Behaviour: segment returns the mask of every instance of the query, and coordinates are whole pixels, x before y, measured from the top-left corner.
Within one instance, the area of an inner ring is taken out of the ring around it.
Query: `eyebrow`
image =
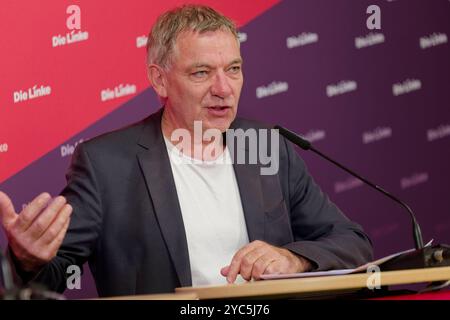
[[[227,66],[230,66],[236,64],[241,64],[242,66],[243,62],[242,58],[238,58],[234,60]]]
[[[209,65],[204,63],[196,63],[192,65],[188,68],[190,69],[203,68],[207,68],[212,69],[212,66]],[[235,59],[227,65],[227,67],[236,64],[243,64],[243,62],[242,58],[239,58]]]

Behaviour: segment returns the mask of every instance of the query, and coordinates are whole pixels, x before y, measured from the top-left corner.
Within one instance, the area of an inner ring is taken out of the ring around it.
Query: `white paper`
[[[376,265],[380,265],[385,262],[390,260],[400,255],[405,253],[414,251],[416,249],[412,248],[407,250],[395,253],[390,255],[368,263],[353,269],[342,269],[325,271],[313,272],[294,273],[288,274],[264,274],[260,276],[262,280],[278,279],[299,278],[315,277],[324,276],[328,276],[343,275],[361,272],[366,270],[370,266]],[[424,246],[426,247],[432,245],[433,239]]]
[[[276,279],[300,278],[315,277],[325,276],[342,275],[349,274],[353,273],[356,269],[339,269],[337,270],[324,271],[314,272],[294,273],[288,274],[265,274],[261,275],[261,279],[265,280]]]

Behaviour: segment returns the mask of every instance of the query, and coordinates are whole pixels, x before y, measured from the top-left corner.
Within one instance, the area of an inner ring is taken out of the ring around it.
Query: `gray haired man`
[[[67,177],[67,185],[59,196],[53,199],[46,193],[40,195],[17,215],[7,194],[0,193],[0,211],[3,225],[9,240],[9,254],[22,281],[38,281],[60,292],[65,290],[68,267],[89,262],[100,296],[169,292],[180,286],[219,284],[260,278],[263,274],[300,272],[353,267],[372,259],[371,243],[361,227],[347,219],[314,182],[301,159],[284,139],[279,140],[279,171],[272,175],[260,175],[260,164],[239,164],[219,161],[231,156],[228,141],[195,137],[194,127],[199,121],[204,129],[224,133],[227,129],[256,130],[267,128],[256,122],[237,118],[236,114],[243,81],[242,60],[236,29],[232,21],[210,8],[203,6],[184,6],[160,15],[150,34],[148,46],[148,73],[150,82],[163,104],[162,109],[140,122],[123,129],[100,136],[77,146]],[[192,138],[179,140],[177,133],[181,130],[190,133]],[[194,150],[206,150],[215,143],[214,152],[198,152]],[[198,160],[187,163],[183,159]]]

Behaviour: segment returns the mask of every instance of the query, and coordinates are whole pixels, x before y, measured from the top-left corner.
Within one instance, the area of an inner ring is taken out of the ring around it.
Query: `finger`
[[[222,276],[226,277],[229,271],[230,267],[230,265],[226,266],[222,268],[221,268],[220,272]]]
[[[234,283],[240,270],[241,264],[241,260],[244,255],[251,250],[253,250],[253,246],[250,244],[245,246],[238,251],[236,253],[233,257],[231,262],[229,266],[228,265],[227,282],[230,283]]]
[[[276,259],[270,255],[263,255],[255,262],[252,271],[252,278],[258,280],[262,277],[260,276],[265,273],[268,266],[275,261],[276,261]]]
[[[16,224],[17,231],[21,232],[25,232],[31,225],[37,216],[43,211],[52,197],[47,193],[43,193],[38,196],[29,204],[25,208],[18,216]]]
[[[39,239],[42,235],[56,218],[63,207],[66,203],[66,199],[62,196],[58,196],[52,201],[45,210],[41,212],[26,231],[30,235],[31,239]]]
[[[6,229],[15,222],[18,216],[15,212],[15,210],[12,202],[10,198],[4,193],[0,191],[0,221],[5,228]]]
[[[248,281],[251,280],[254,264],[260,257],[270,254],[269,251],[270,250],[269,246],[261,246],[249,252],[242,258],[239,273],[244,279]]]
[[[57,253],[65,237],[67,231],[70,224],[70,219],[67,219],[63,227],[59,232],[52,242],[48,245],[48,253],[47,260],[50,261]]]
[[[72,207],[68,204],[66,204],[59,212],[57,217],[45,231],[41,236],[38,241],[44,245],[47,245],[51,243],[58,235],[62,229],[63,229],[67,222],[70,218],[72,211]]]
[[[288,263],[286,260],[287,259],[278,259],[269,264],[264,272],[264,274],[278,274],[287,273]]]
[[[253,242],[247,245],[242,248],[234,255],[230,264],[227,276],[227,279],[228,283],[234,283],[239,272],[241,267],[241,261],[244,256],[249,252],[260,246],[265,245],[265,243],[261,241],[253,241]]]

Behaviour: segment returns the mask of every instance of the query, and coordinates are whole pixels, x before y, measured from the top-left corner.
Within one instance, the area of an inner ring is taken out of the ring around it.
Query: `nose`
[[[226,75],[223,71],[218,71],[215,75],[213,79],[213,82],[211,88],[211,94],[214,96],[220,97],[222,99],[226,98],[231,95],[232,91],[232,87],[230,85],[229,81],[230,81]]]

